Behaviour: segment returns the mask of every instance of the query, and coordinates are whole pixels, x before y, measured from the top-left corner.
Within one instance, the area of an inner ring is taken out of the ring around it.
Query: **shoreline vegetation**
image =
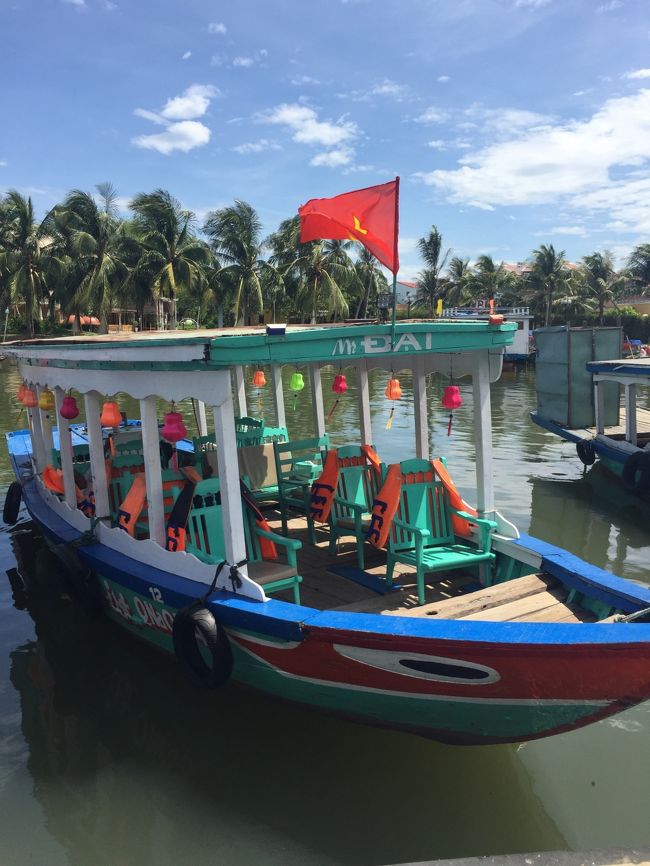
[[[378,315],[378,296],[391,290],[384,271],[369,251],[354,241],[314,241],[300,245],[299,216],[288,218],[269,237],[263,237],[261,221],[254,207],[242,200],[208,214],[202,226],[166,189],[138,194],[129,203],[130,217],[119,214],[117,190],[109,183],[100,183],[94,193],[74,189],[39,220],[31,199],[12,189],[0,199],[0,301],[5,334],[27,335],[78,333],[88,326],[97,331],[208,327],[275,321],[309,322],[372,318]],[[616,270],[610,251],[596,251],[574,264],[551,244],[537,247],[526,262],[511,264],[480,254],[474,262],[443,250],[443,236],[435,225],[417,243],[423,266],[398,312],[398,317],[434,317],[441,299],[444,307],[472,306],[493,298],[499,306],[529,306],[537,324],[622,324],[627,337],[650,342],[650,316],[639,314],[625,299],[650,293],[650,243],[636,246],[622,269]]]

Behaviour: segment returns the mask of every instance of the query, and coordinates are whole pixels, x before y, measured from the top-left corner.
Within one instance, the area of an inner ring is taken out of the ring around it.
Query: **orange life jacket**
[[[135,528],[138,518],[144,507],[146,500],[146,480],[144,474],[137,474],[134,479],[124,501],[120,504],[118,512],[118,526],[134,538],[135,536]]]
[[[42,474],[42,480],[47,489],[59,495],[64,495],[64,490],[63,473],[61,469],[57,469],[51,465],[47,465]],[[91,517],[95,515],[95,508],[94,495],[92,490],[83,491],[75,483],[75,491],[77,506],[86,516]]]
[[[318,479],[312,484],[310,495],[310,515],[313,520],[324,524],[328,520],[338,483],[340,467],[370,465],[375,472],[381,473],[381,463],[374,449],[368,445],[361,445],[361,456],[339,458],[337,449],[330,449],[327,454],[322,472]]]
[[[429,474],[418,473],[411,479],[408,475],[405,480],[402,474],[400,464],[390,464],[385,482],[373,503],[370,526],[366,538],[374,546],[380,548],[386,545],[395,515],[399,506],[402,484],[404,480],[420,481],[425,479]],[[476,510],[464,502],[441,460],[432,460],[431,464],[434,475],[438,477],[449,497],[451,507],[456,510],[462,510],[477,517]],[[455,534],[468,537],[472,533],[470,521],[456,515],[452,515],[452,523]]]

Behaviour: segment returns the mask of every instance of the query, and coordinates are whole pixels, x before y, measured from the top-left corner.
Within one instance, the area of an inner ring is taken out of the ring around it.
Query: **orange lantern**
[[[252,381],[253,386],[257,388],[265,387],[266,383],[265,372],[261,369],[257,369],[254,373]]]
[[[19,387],[16,394],[16,398],[18,402],[23,403],[24,395],[27,390],[27,386],[23,381]]]
[[[385,394],[388,399],[394,401],[401,399],[402,391],[399,380],[395,378],[393,373],[391,371],[391,377],[386,387]],[[389,430],[392,426],[394,414],[394,405],[391,409],[389,417],[386,425],[386,429]]]
[[[26,408],[31,409],[36,408],[38,404],[38,400],[34,389],[27,388],[24,393],[23,400],[23,404]]]
[[[113,401],[108,401],[103,404],[100,420],[102,427],[119,427],[122,420],[121,413],[118,404]]]

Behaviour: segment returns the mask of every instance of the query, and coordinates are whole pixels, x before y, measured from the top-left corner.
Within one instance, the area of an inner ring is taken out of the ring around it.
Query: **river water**
[[[558,849],[572,850],[650,845],[650,702],[582,730],[518,746],[454,747],[352,723],[227,687],[218,693],[200,694],[185,683],[172,663],[130,639],[103,620],[88,622],[70,601],[47,588],[56,585],[58,566],[30,523],[0,533],[0,571],[18,567],[45,588],[42,598],[27,600],[0,577],[0,864],[163,866],[218,864],[384,864],[427,859]],[[611,484],[597,465],[584,474],[572,447],[533,425],[527,414],[534,406],[534,371],[506,372],[492,391],[495,456],[495,484],[499,509],[520,528],[633,580],[648,581],[650,573],[650,508]],[[443,384],[436,378],[428,383],[432,454],[444,454],[462,493],[473,501],[472,388],[460,381],[464,405],[456,411],[451,436],[447,437],[448,414],[439,407]],[[403,375],[404,396],[395,409],[392,429],[384,429],[391,408],[384,396],[386,375],[377,373],[371,380],[374,443],[385,462],[414,455],[411,382]],[[350,388],[327,423],[335,442],[358,441],[353,369],[347,371]],[[20,381],[10,360],[0,363],[0,417],[3,431],[23,425],[12,397]],[[312,434],[308,389],[286,399],[290,435]],[[268,390],[249,393],[249,412],[274,420]],[[12,480],[4,443],[0,443],[0,486],[4,489]],[[333,406],[332,371],[324,375],[327,413]]]

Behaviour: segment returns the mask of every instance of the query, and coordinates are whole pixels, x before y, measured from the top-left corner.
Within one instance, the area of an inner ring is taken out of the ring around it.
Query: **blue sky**
[[[74,187],[92,191],[96,183],[110,179],[125,204],[135,193],[166,187],[202,220],[207,212],[239,198],[255,205],[268,232],[310,197],[327,196],[401,176],[400,279],[411,279],[419,269],[415,243],[435,223],[455,255],[473,258],[486,252],[498,260],[521,261],[540,243],[552,243],[574,261],[595,250],[611,249],[621,261],[636,243],[650,241],[650,10],[647,0],[259,0],[226,3],[189,0],[4,0],[0,8],[2,107],[0,146],[0,192],[12,187],[31,195],[40,214]]]

